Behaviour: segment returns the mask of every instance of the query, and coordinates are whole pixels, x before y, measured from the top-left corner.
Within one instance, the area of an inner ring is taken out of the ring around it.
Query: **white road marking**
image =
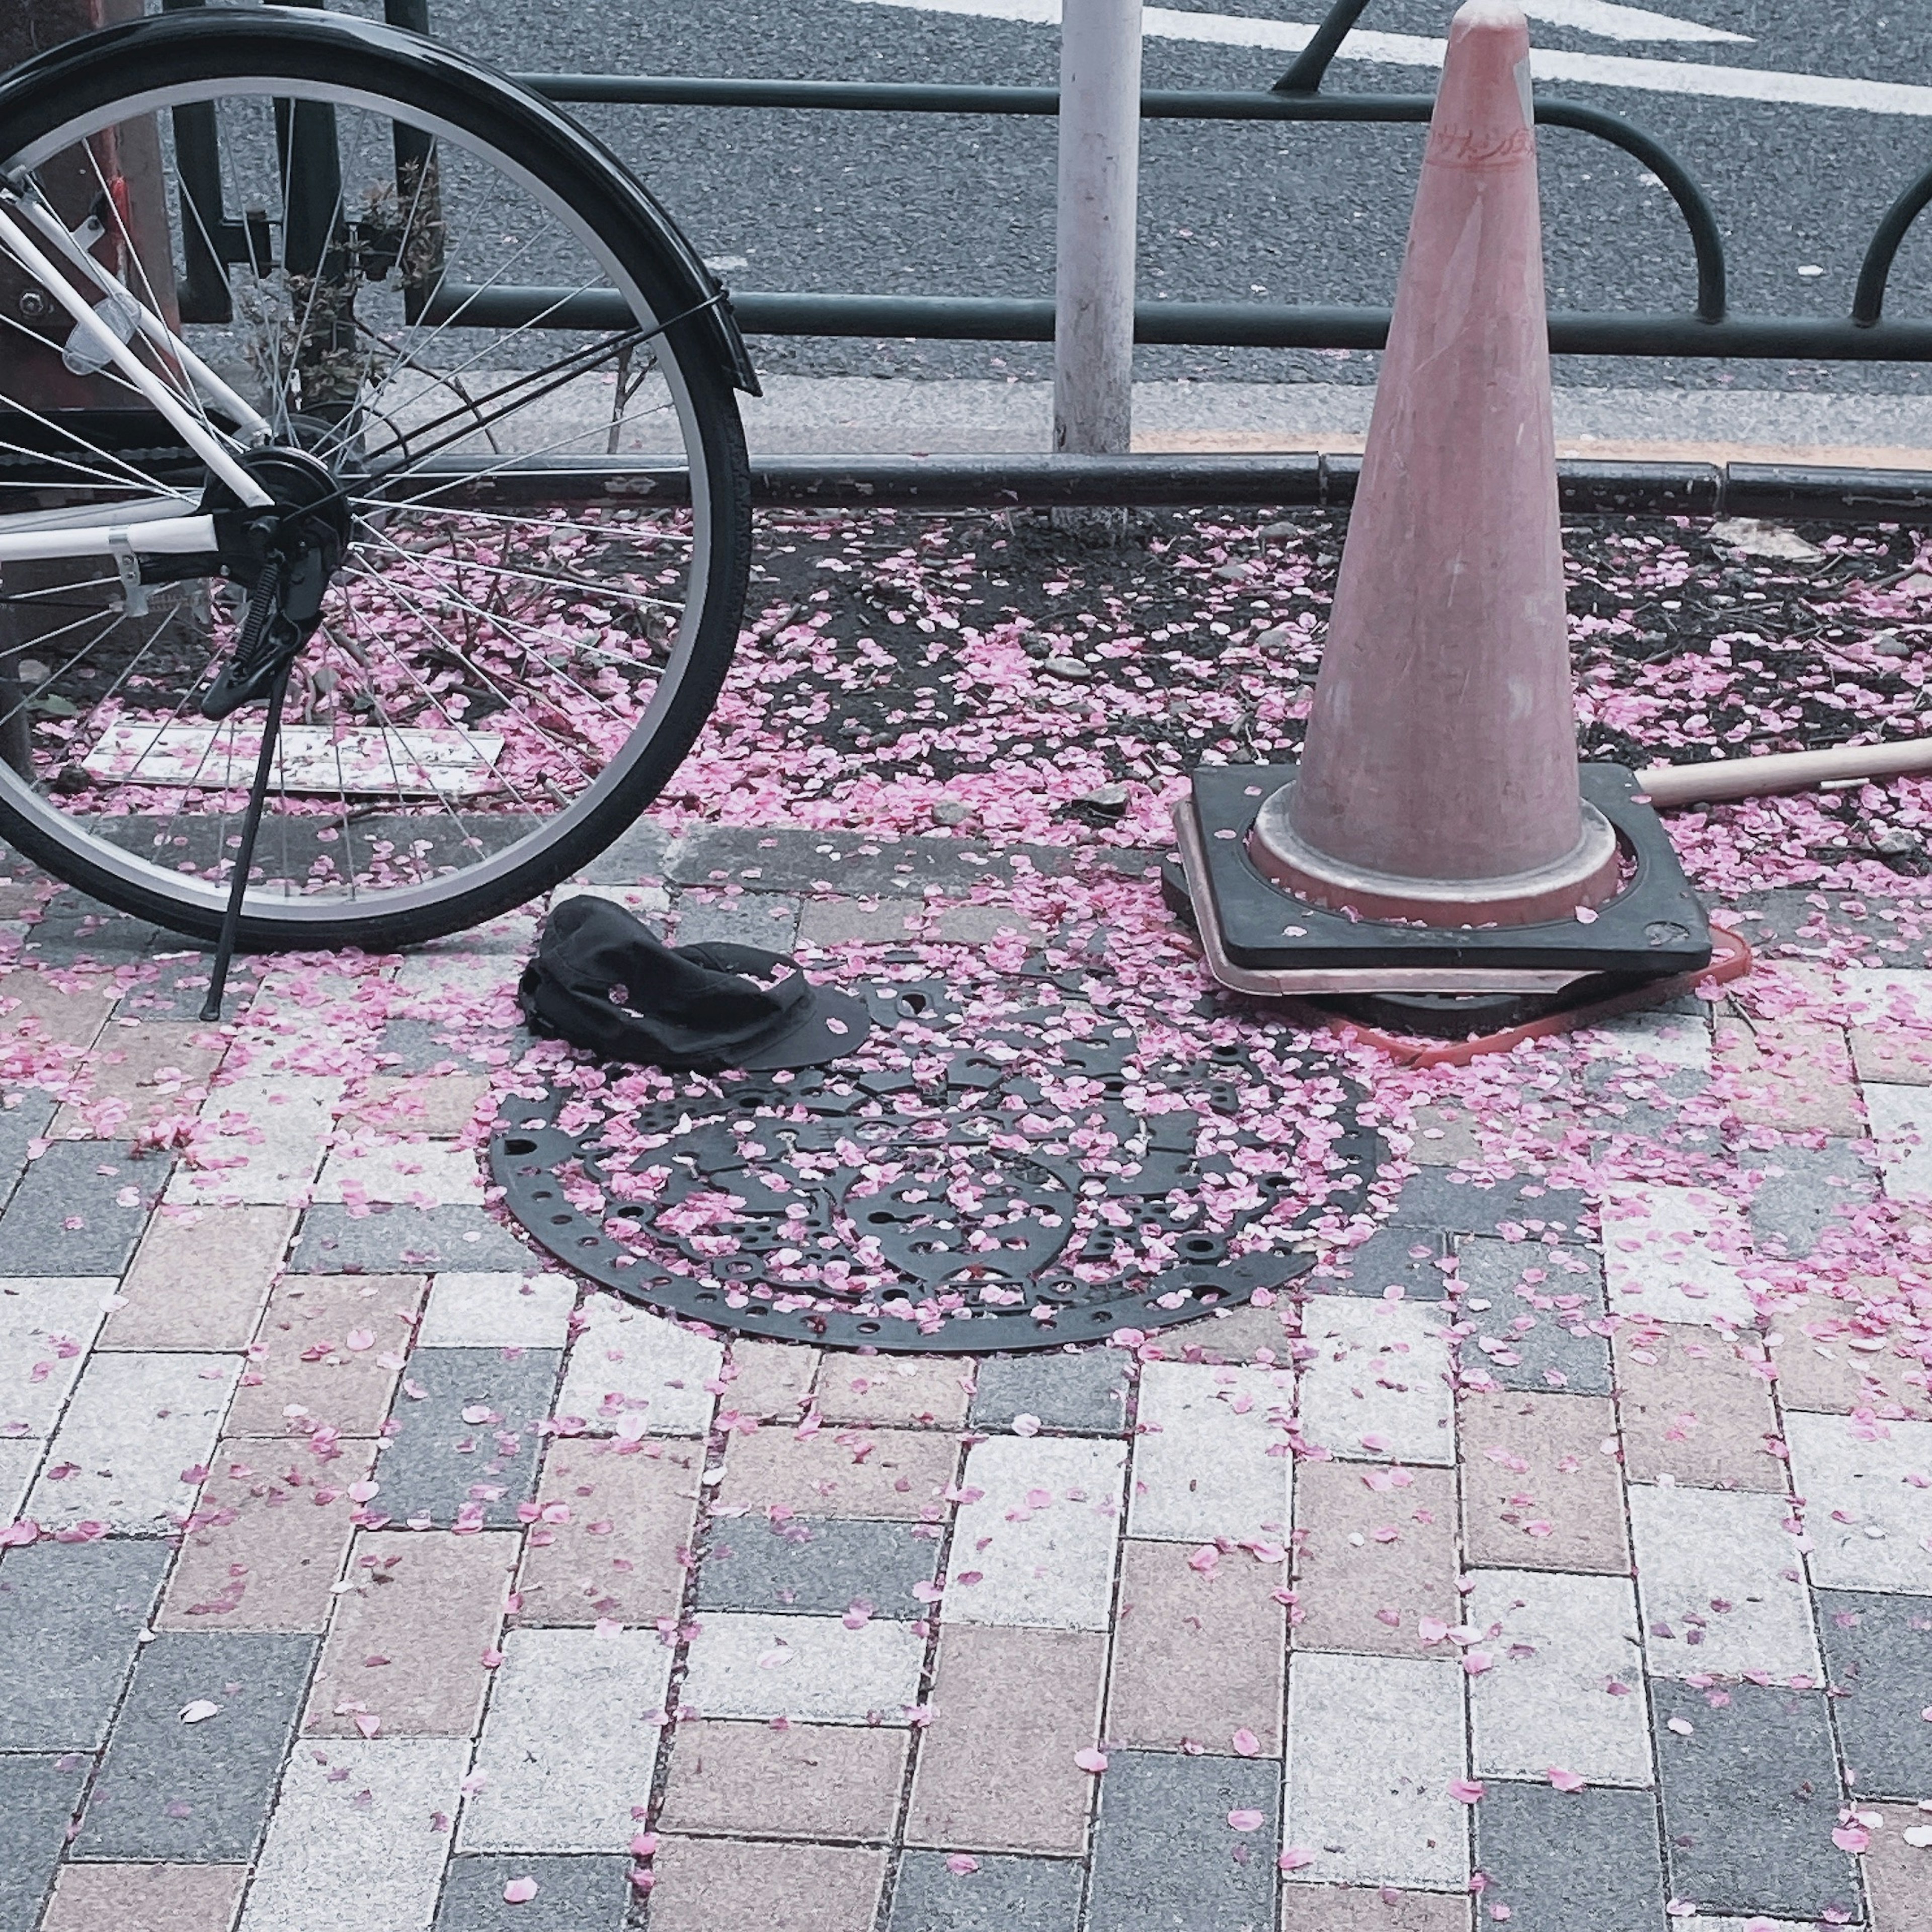
[[[1607,0],[1518,0],[1525,14],[1533,20],[1568,26],[1606,38],[1631,40],[1749,44],[1750,37],[1645,8],[1612,4]]]
[[[1702,64],[1538,49],[1532,52],[1532,74],[1539,80],[1570,82],[1609,88],[1932,118],[1932,86]],[[1308,24],[1149,7],[1144,14],[1144,32],[1149,37],[1298,52],[1309,44],[1315,29]],[[1015,22],[1058,26],[1060,0],[855,0],[855,3]],[[1442,38],[1356,30],[1342,42],[1340,57],[1395,65],[1440,68],[1445,44]]]

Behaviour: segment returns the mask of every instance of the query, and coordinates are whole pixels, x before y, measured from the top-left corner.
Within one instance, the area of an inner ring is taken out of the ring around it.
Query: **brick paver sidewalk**
[[[1294,1296],[1125,1349],[921,1364],[709,1339],[550,1274],[486,1209],[471,1115],[519,1046],[507,998],[452,1047],[452,1013],[514,980],[527,921],[396,962],[272,968],[227,1036],[194,1023],[194,968],[150,933],[58,898],[0,982],[7,1076],[0,1270],[0,1932],[1457,1932],[1508,1918],[1527,1932],[1630,1932],[1825,1920],[1904,1932],[1932,1928],[1932,1424],[1926,1366],[1841,1296],[1758,1319],[1753,1254],[1804,1252],[1846,1202],[1932,1189],[1912,1126],[1932,1112],[1932,1035],[1680,1012],[1610,1029],[1576,1082],[1526,1085],[1514,1102],[1552,1139],[1594,1120],[1762,1172],[1749,1206],[1639,1162],[1599,1201],[1521,1178],[1481,1186],[1468,1109],[1419,1114],[1391,1226]],[[1012,917],[969,890],[984,856],[945,840],[832,854],[824,835],[701,832],[671,850],[642,835],[596,875],[608,886],[668,872],[688,937],[892,940],[928,896],[950,938],[978,940]],[[1924,949],[1892,947],[1844,983],[1932,1003]],[[1801,894],[1766,895],[1760,929],[1816,948],[1825,928]],[[1715,1069],[1749,1096],[1708,1131],[1684,1126]],[[218,1130],[178,1158],[191,1114]]]

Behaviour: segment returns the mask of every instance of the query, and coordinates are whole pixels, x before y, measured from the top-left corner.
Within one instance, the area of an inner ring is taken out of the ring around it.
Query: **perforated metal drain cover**
[[[880,1352],[980,1353],[1053,1346],[1184,1322],[1287,1282],[1313,1264],[1316,1219],[1361,1207],[1373,1172],[1377,1138],[1354,1124],[1356,1090],[1328,1056],[1243,1041],[1196,1052],[1172,1027],[1136,1028],[1101,1005],[1094,983],[1077,976],[958,991],[936,979],[868,988],[878,1028],[860,1058],[823,1072],[704,1078],[577,1064],[556,1066],[545,1089],[507,1100],[489,1157],[508,1210],[542,1246],[574,1270],[632,1299],[726,1330]]]

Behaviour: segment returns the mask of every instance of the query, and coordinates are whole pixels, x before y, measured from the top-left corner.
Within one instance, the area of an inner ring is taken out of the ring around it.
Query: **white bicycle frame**
[[[272,426],[81,244],[89,228],[72,232],[36,190],[0,186],[0,253],[11,257],[70,318],[79,340],[150,404],[183,442],[246,508],[268,508],[273,500],[237,459],[236,449],[260,446],[273,440]],[[132,612],[141,608],[140,558],[213,554],[218,547],[214,520],[183,496],[165,494],[115,504],[110,523],[93,506],[0,514],[0,564],[100,556],[113,562]],[[199,409],[143,362],[99,315],[46,249],[134,318],[130,338],[136,333],[176,370],[199,398]],[[232,440],[216,432],[208,418],[212,410],[236,425]]]

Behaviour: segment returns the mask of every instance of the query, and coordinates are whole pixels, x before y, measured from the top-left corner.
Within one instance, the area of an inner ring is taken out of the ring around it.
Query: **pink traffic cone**
[[[1526,21],[1508,0],[1468,0],[1452,23],[1316,698],[1296,779],[1265,801],[1249,842],[1251,858],[1274,880],[1318,905],[1440,926],[1518,924],[1562,916],[1611,896],[1618,875],[1616,836],[1606,820],[1580,799],[1559,524]]]

